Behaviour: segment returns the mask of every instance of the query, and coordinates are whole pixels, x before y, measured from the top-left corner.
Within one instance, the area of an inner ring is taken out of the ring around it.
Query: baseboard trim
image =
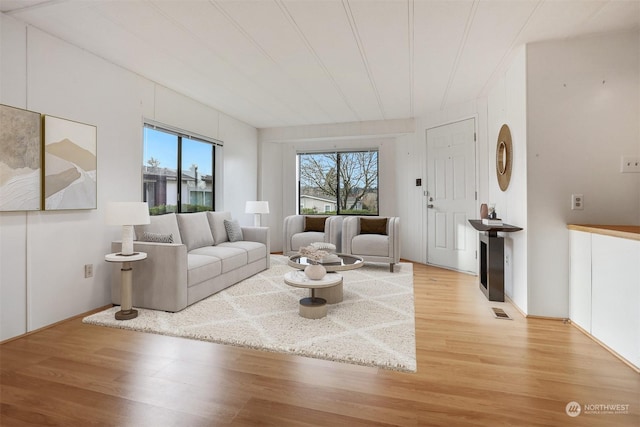
[[[2,345],[18,339],[26,337],[56,326],[69,321],[74,320],[78,318],[83,318],[87,316],[104,310],[113,307],[113,304],[109,304],[92,310],[91,310],[56,322],[26,333],[1,341],[0,340],[0,345]]]
[[[578,325],[573,322],[568,318],[568,323],[570,323],[573,327],[577,329],[584,334],[593,341],[598,344],[633,370],[640,375],[640,367],[635,366],[635,365],[626,359],[614,350],[595,337],[590,333]]]

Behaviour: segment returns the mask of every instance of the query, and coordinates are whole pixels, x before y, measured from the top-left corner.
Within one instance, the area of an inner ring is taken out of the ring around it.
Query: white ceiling
[[[593,1],[589,0],[484,0],[480,1],[460,0],[219,0],[119,0],[0,0],[0,10],[79,47],[259,128],[414,117],[486,95],[491,83],[510,60],[514,49],[525,43],[640,27],[640,0]]]

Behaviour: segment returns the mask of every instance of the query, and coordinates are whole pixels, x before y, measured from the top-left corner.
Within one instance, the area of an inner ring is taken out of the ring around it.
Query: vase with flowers
[[[324,266],[319,262],[328,255],[328,252],[323,250],[318,249],[312,246],[307,246],[299,248],[299,253],[302,257],[306,257],[309,263],[309,265],[305,268],[304,272],[307,277],[312,280],[321,280],[325,276],[327,272]]]

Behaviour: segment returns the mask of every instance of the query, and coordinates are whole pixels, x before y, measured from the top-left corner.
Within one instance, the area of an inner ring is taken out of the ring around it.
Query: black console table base
[[[481,232],[479,242],[480,261],[479,288],[484,293],[488,300],[495,301],[504,302],[504,238],[497,235],[498,232],[513,232],[522,230],[522,228],[506,224],[499,226],[483,225],[481,220],[469,220],[469,223],[477,230]]]

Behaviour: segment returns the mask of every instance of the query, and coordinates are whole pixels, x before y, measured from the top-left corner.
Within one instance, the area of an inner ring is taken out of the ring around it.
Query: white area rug
[[[120,307],[114,307],[84,318],[83,322],[92,324],[194,339],[270,351],[288,353],[310,357],[410,372],[416,372],[414,303],[412,263],[401,263],[395,266],[395,273],[390,273],[387,265],[366,265],[359,269],[344,272],[344,302],[329,305],[327,317],[315,320],[302,318],[298,314],[298,301],[309,294],[308,290],[287,286],[283,280],[284,273],[295,269],[288,267],[284,255],[271,255],[271,268],[193,305],[177,313],[140,309],[137,318],[125,321],[114,320],[114,314]]]

